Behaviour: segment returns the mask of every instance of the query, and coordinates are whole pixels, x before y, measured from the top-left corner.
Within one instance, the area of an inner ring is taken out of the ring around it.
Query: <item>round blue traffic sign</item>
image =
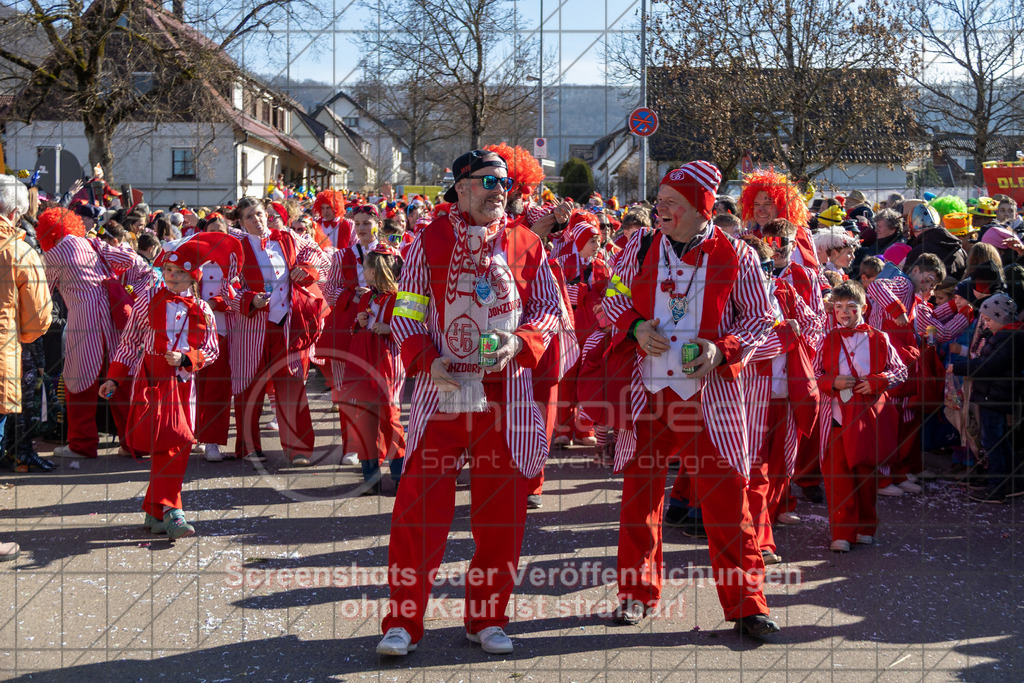
[[[630,115],[629,120],[629,126],[630,132],[643,138],[651,135],[658,129],[659,121],[657,114],[651,109],[644,107],[636,108]]]

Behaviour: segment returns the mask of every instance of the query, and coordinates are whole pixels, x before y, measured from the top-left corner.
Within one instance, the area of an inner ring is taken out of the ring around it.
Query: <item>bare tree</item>
[[[991,144],[996,137],[1008,133],[1019,133],[1024,122],[1024,79],[1020,73],[1024,65],[1020,32],[1024,28],[1019,9],[1014,3],[994,0],[914,0],[905,19],[918,31],[925,63],[911,75],[922,90],[922,110],[926,112],[927,122],[935,131],[966,133],[974,139],[975,183],[985,184],[980,169],[991,153]]]
[[[665,67],[657,87],[652,82],[652,94],[659,106],[678,115],[694,145],[704,145],[725,170],[733,166],[745,150],[752,150],[763,159],[784,166],[794,177],[807,178],[865,151],[900,161],[912,156],[907,104],[913,93],[898,77],[916,61],[910,33],[893,7],[904,0],[675,0],[652,17],[653,62]]]
[[[175,2],[175,13],[165,11],[156,0],[95,0],[87,6],[78,0],[60,0],[44,6],[39,0],[26,0],[32,11],[0,17],[3,31],[29,31],[44,35],[50,52],[44,59],[35,59],[0,45],[0,60],[20,69],[25,79],[8,116],[28,123],[44,115],[82,121],[89,148],[89,164],[99,164],[110,174],[114,157],[112,142],[117,127],[130,121],[195,120],[219,98],[230,98],[231,83],[242,75],[226,52],[265,25],[271,14],[310,8],[303,0],[244,0],[227,7],[216,2],[204,6],[205,15],[190,18],[203,23],[219,38],[215,41],[186,23],[182,3]]]
[[[378,77],[391,82],[401,82],[408,78],[417,79],[429,87],[428,96],[440,101],[447,100],[455,104],[456,120],[467,133],[469,144],[476,149],[495,116],[509,115],[524,105],[534,94],[534,89],[525,87],[526,77],[532,67],[532,42],[514,40],[520,29],[517,15],[510,0],[382,0],[367,7],[376,15],[364,32],[369,68],[378,71]],[[382,20],[388,30],[379,30],[378,17]]]

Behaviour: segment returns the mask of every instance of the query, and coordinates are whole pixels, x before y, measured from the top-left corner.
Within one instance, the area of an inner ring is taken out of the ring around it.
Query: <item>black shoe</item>
[[[21,472],[48,472],[56,469],[58,465],[49,460],[43,459],[36,452],[32,452],[28,455],[23,457],[16,457],[16,471]]]
[[[694,538],[707,538],[707,534],[704,527],[702,519],[691,517],[687,517],[684,524],[682,526],[683,533],[687,536]]]
[[[652,611],[650,607],[637,600],[628,599],[621,602],[614,612],[613,618],[616,623],[624,625],[634,625],[639,623]]]
[[[824,492],[821,485],[817,484],[813,486],[801,487],[802,494],[811,503],[819,504],[824,502]]]
[[[537,509],[542,507],[543,503],[540,494],[530,494],[527,498],[527,509]]]
[[[1002,504],[1006,502],[1006,496],[1002,491],[994,490],[982,490],[970,494],[969,499],[976,502],[991,504]]]
[[[669,507],[665,514],[664,525],[671,527],[685,527],[689,508],[677,506],[669,506]]]
[[[782,562],[782,557],[770,550],[766,549],[762,551],[763,561],[766,566],[771,565],[778,564]]]
[[[761,614],[743,617],[736,622],[736,629],[741,635],[745,635],[757,638],[776,633],[781,630],[779,626],[766,615]]]
[[[242,460],[252,463],[264,463],[267,459],[266,455],[261,451],[257,450],[245,456]]]
[[[380,495],[382,491],[382,485],[381,480],[379,477],[374,480],[364,482],[362,486],[357,491],[357,495],[362,496]]]

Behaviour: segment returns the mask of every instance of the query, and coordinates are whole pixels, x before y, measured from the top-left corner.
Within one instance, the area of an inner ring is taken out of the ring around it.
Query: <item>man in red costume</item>
[[[711,223],[712,209],[722,173],[707,161],[694,161],[669,172],[662,181],[658,197],[659,231],[635,233],[618,261],[604,306],[615,327],[614,345],[635,338],[639,351],[633,375],[633,412],[637,443],[636,454],[617,453],[615,469],[624,475],[618,556],[620,606],[615,617],[621,623],[638,624],[660,600],[662,573],[662,512],[669,459],[679,455],[695,482],[696,495],[700,500],[718,592],[727,620],[736,621],[739,632],[757,637],[780,630],[770,618],[761,586],[764,564],[752,523],[745,490],[750,471],[745,412],[739,374],[753,351],[765,341],[774,323],[773,309],[756,254],[746,245],[730,237]],[[698,344],[696,359],[684,363],[683,344]]]
[[[317,194],[313,204],[313,211],[316,221],[313,239],[322,250],[329,253],[337,249],[346,249],[354,244],[353,222],[344,217],[346,205],[343,193],[337,190],[324,190]]]
[[[521,549],[530,482],[542,469],[547,451],[544,417],[533,397],[532,374],[556,330],[560,316],[558,288],[539,238],[524,226],[510,226],[504,209],[512,183],[505,160],[493,152],[476,150],[460,157],[452,166],[455,182],[444,198],[454,203],[449,216],[434,221],[412,242],[404,268],[392,320],[393,335],[409,373],[417,376],[409,422],[406,465],[393,512],[389,550],[390,606],[382,625],[385,635],[377,647],[378,654],[405,655],[415,649],[423,634],[423,622],[435,571],[441,563],[454,511],[456,478],[463,463],[471,465],[472,528],[476,548],[466,580],[466,638],[493,654],[510,654],[513,644],[503,630]],[[496,336],[496,348],[485,352],[480,337],[486,332]]]
[[[796,249],[792,259],[800,265],[814,267],[818,265],[817,258],[808,228],[809,214],[807,207],[797,188],[785,174],[770,169],[755,171],[745,177],[740,199],[742,218],[747,232],[753,232],[758,238],[762,237],[761,231],[769,222],[777,218],[784,218],[797,226]]]

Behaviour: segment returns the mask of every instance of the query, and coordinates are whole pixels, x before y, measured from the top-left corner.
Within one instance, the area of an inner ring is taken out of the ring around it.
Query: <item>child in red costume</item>
[[[242,250],[238,240],[228,235],[202,233],[180,244],[175,251],[162,254],[158,262],[164,277],[164,287],[144,292],[136,302],[105,382],[99,389],[100,396],[110,398],[119,386],[130,381],[141,350],[143,354],[132,384],[132,408],[126,437],[132,449],[152,454],[149,485],[142,507],[146,513],[145,526],[155,533],[167,533],[171,540],[194,534],[194,528],[184,520],[181,498],[182,482],[194,439],[195,421],[195,373],[216,359],[219,353],[216,323],[209,305],[198,296],[196,287],[203,262],[217,260],[227,273],[232,257],[236,265],[241,259]]]
[[[887,334],[864,323],[863,319],[866,297],[863,286],[849,280],[832,290],[833,307],[839,326],[827,335],[814,363],[820,391],[832,400],[824,402],[822,471],[825,480],[832,536],[831,551],[849,552],[852,543],[872,544],[877,526],[875,469],[883,466],[896,449],[895,437],[898,418],[895,408],[886,401],[886,392],[906,380],[907,370]]]

